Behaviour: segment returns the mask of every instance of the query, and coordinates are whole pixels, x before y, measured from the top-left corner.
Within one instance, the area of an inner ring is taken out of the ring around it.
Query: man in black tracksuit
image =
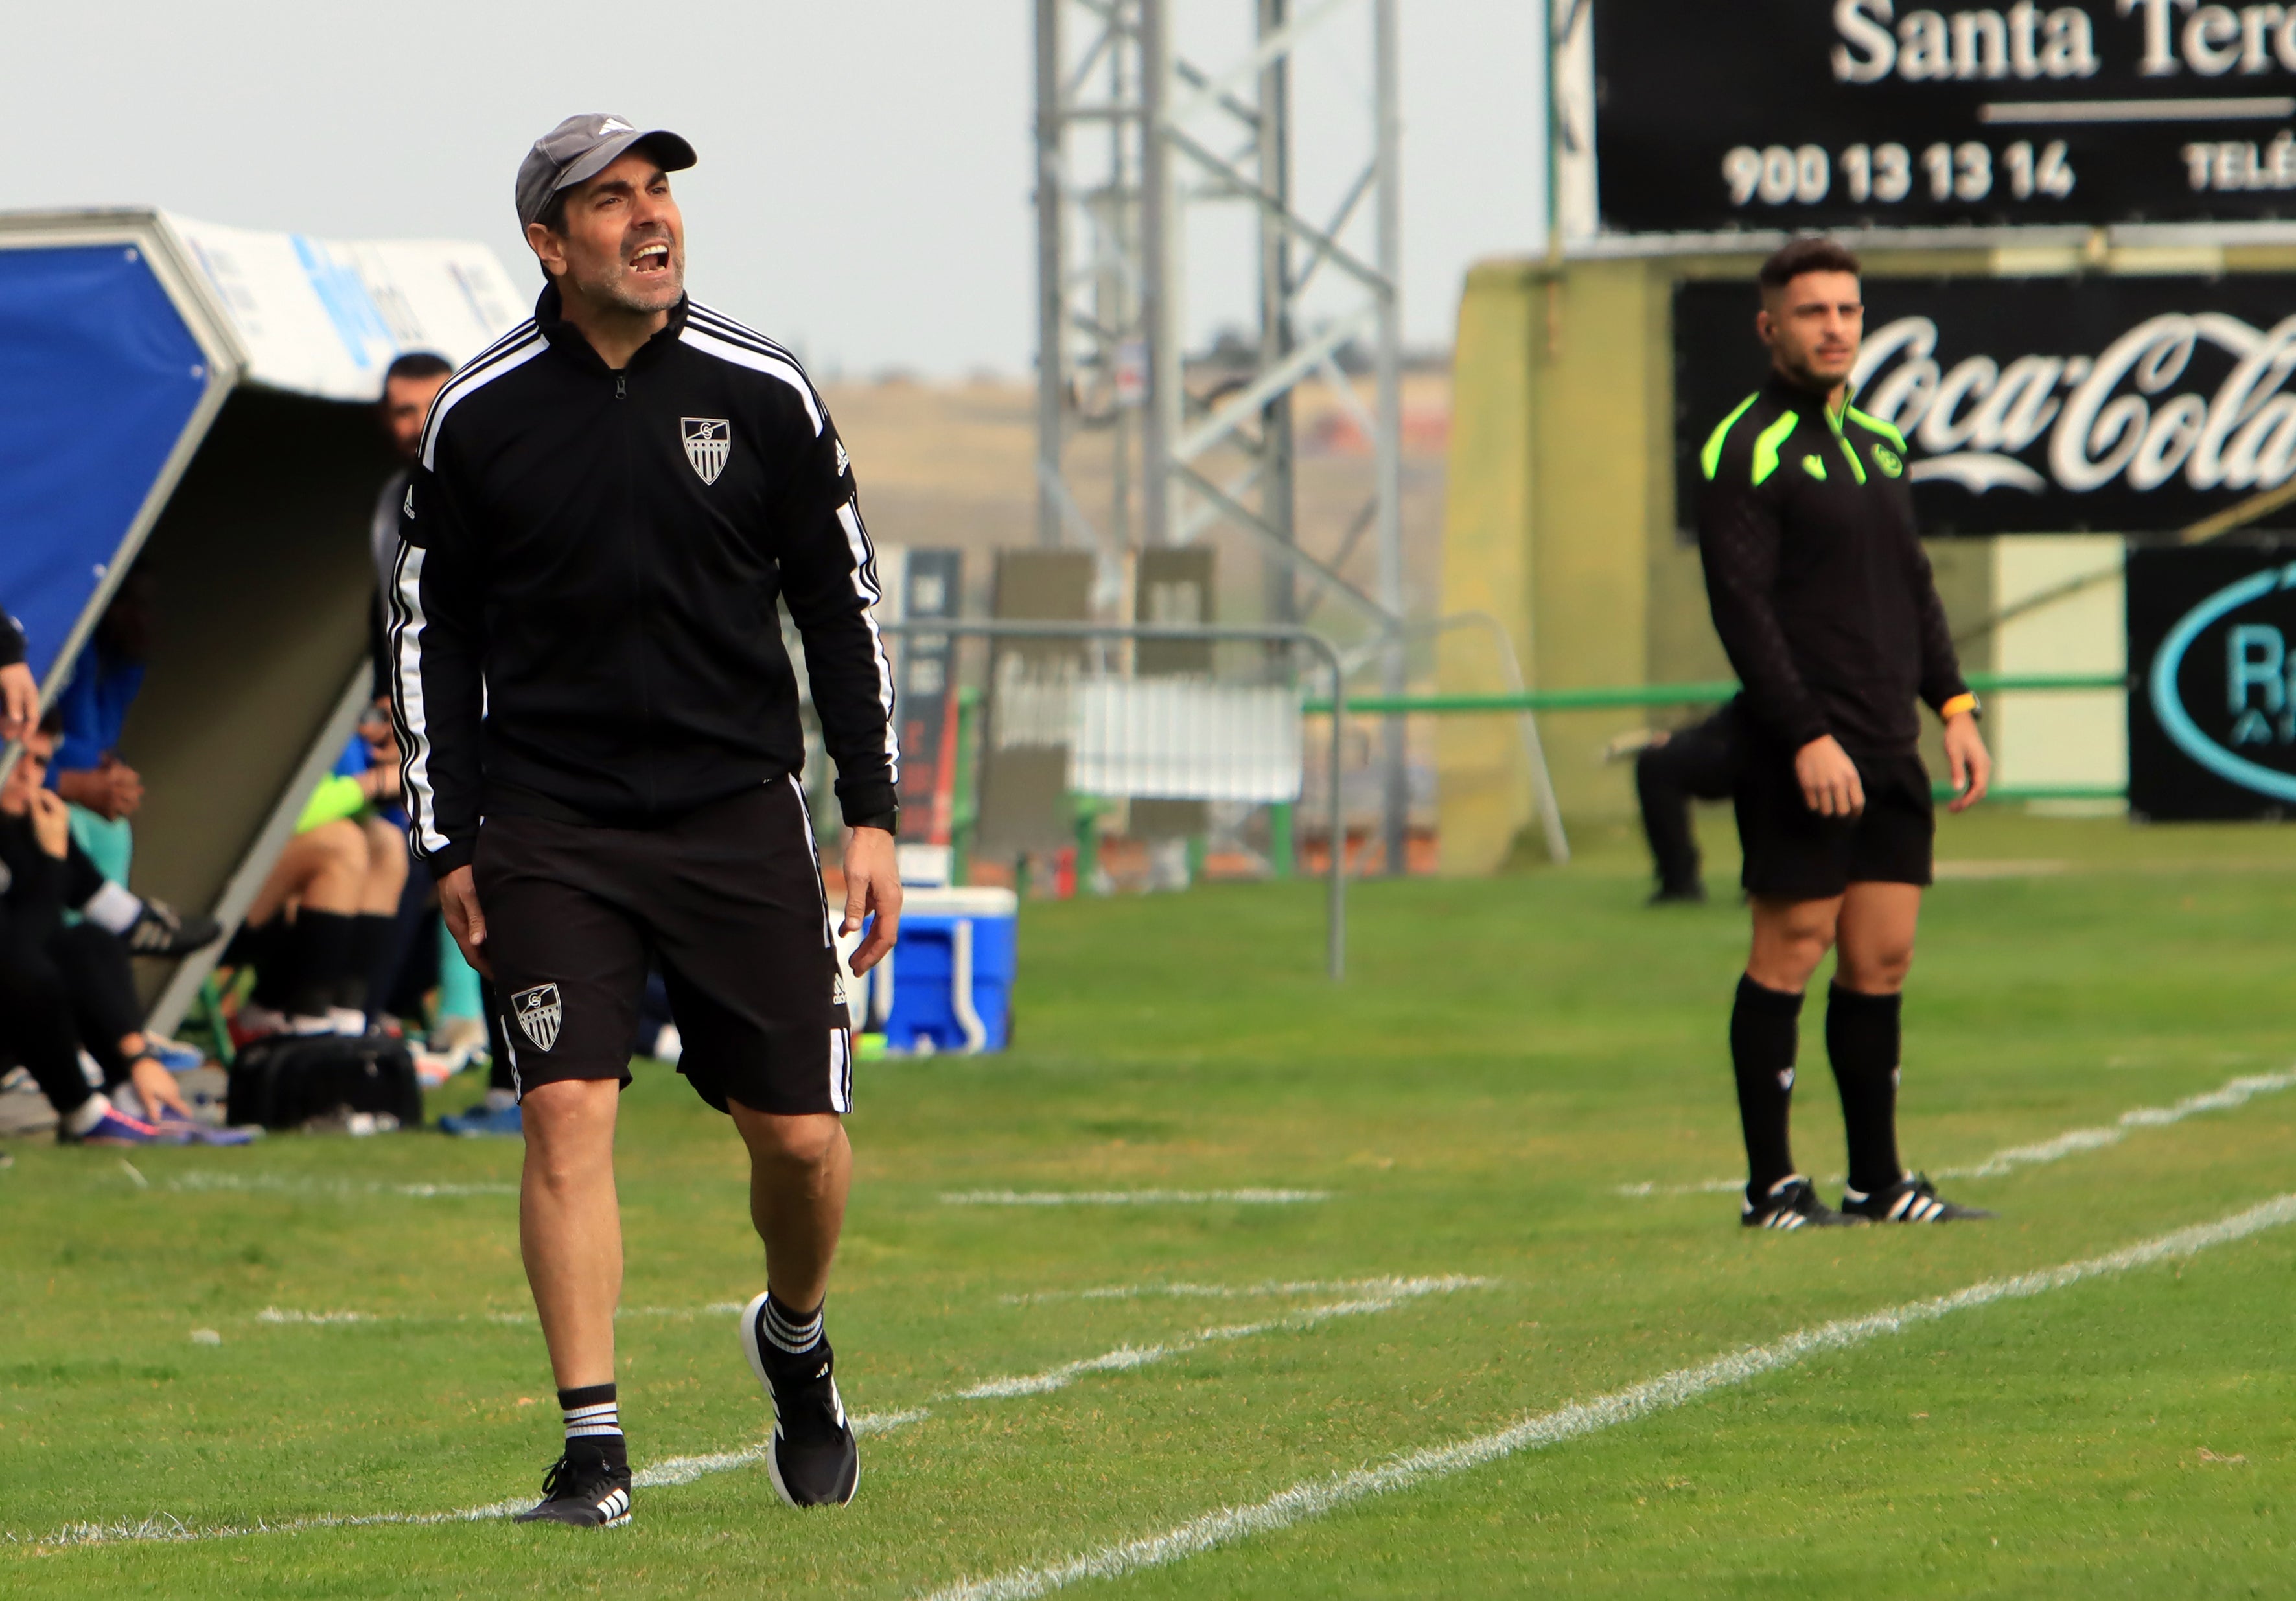
[[[1734,794],[1753,924],[1752,951],[1737,993],[1729,1034],[1751,1172],[1741,1218],[1749,1226],[1787,1228],[1847,1221],[1930,1221],[1988,1215],[1940,1200],[1926,1179],[1899,1165],[1895,1127],[1901,990],[1910,966],[1923,887],[1931,881],[1933,821],[1929,777],[1917,752],[1917,697],[1940,716],[1957,812],[1983,797],[1990,767],[1914,517],[1904,440],[1894,428],[1850,406],[1848,383],[1863,328],[1857,259],[1837,242],[1809,237],[1786,246],[1763,265],[1758,331],[1772,352],[1772,375],[1715,428],[1701,453],[1700,543],[1713,620],[1743,687],[1737,707],[1745,745]],[[1787,1125],[1803,989],[1830,946],[1839,952],[1826,1019],[1826,1041],[1841,1100],[1851,1162],[1842,1210],[1827,1208],[1792,1162]]]
[[[850,1051],[832,932],[799,776],[804,751],[793,671],[781,644],[776,600],[796,619],[847,829],[845,932],[875,916],[851,963],[865,971],[892,946],[900,898],[893,850],[898,774],[890,671],[869,614],[878,583],[847,453],[815,389],[785,349],[684,297],[684,227],[667,176],[695,161],[685,140],[604,115],[570,117],[534,145],[518,176],[519,216],[549,282],[533,317],[463,368],[433,403],[402,509],[391,636],[411,847],[436,875],[449,928],[501,997],[527,1139],[521,1241],[566,1416],[566,1446],[530,1518],[595,1527],[627,1518],[631,1483],[614,1382],[612,1317],[622,1270],[611,1156],[614,1119],[649,960],[660,965],[685,1046],[678,1068],[710,1105],[731,1115],[751,1153],[751,1214],[767,1247],[768,1285],[742,1319],[743,1351],[776,1412],[769,1474],[791,1505],[843,1504],[857,1483],[858,1454],[836,1389],[821,1311],[849,1176]]]

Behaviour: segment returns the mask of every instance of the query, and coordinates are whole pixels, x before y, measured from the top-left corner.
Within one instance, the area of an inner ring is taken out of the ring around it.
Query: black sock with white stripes
[[[627,1442],[619,1423],[616,1385],[611,1383],[557,1391],[563,1416],[568,1454],[598,1453],[612,1466],[627,1466]]]
[[[825,1336],[822,1305],[807,1313],[794,1311],[769,1290],[758,1319],[759,1349],[767,1366],[776,1376],[800,1380],[813,1378],[829,1359],[830,1350]]]
[[[1730,1021],[1730,1044],[1749,1166],[1748,1196],[1759,1201],[1777,1181],[1795,1172],[1790,1145],[1789,1117],[1802,995],[1771,990],[1742,975]]]
[[[1869,1195],[1896,1184],[1904,1176],[1896,1140],[1895,1111],[1900,1051],[1901,994],[1873,995],[1848,991],[1836,984],[1830,991],[1825,1028],[1828,1050],[1842,1107],[1849,1159],[1848,1181],[1850,1190]]]

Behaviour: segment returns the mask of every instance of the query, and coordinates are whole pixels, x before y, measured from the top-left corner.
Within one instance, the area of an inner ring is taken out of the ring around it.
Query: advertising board
[[[2152,222],[2296,217],[2296,7],[2195,4],[2194,0],[2087,0],[1940,9],[1888,0],[1596,0],[1592,4],[1595,147],[1601,226],[1620,232],[1809,227]]]
[[[2296,474],[2296,277],[2243,274],[2215,279],[2182,276],[1866,280],[1866,339],[1854,377],[1858,408],[1893,424],[1908,438],[1915,501],[1926,535],[2085,531],[2138,533],[2174,531]],[[1699,448],[1715,424],[1764,378],[1768,358],[1753,329],[1759,296],[1751,282],[1688,282],[1677,287],[1673,308],[1678,527],[1694,526]]]
[[[2133,551],[2127,571],[2130,810],[2133,814],[2160,821],[2274,817],[2296,813],[2296,542]]]

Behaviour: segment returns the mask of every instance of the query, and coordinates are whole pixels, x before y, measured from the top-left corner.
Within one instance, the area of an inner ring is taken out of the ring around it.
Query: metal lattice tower
[[[1216,69],[1203,67],[1175,41],[1176,0],[1036,0],[1040,543],[1084,544],[1103,558],[1103,600],[1114,599],[1119,560],[1129,547],[1189,543],[1222,521],[1250,534],[1266,552],[1267,620],[1296,622],[1328,596],[1365,621],[1385,693],[1405,691],[1400,510],[1400,238],[1396,0],[1230,0],[1248,9],[1250,47]],[[1307,216],[1295,191],[1294,61],[1301,41],[1352,20],[1370,31],[1369,159],[1318,217]],[[1210,206],[1244,207],[1256,220],[1258,246],[1250,298],[1259,324],[1247,370],[1192,393],[1185,355],[1188,216]],[[1373,445],[1368,499],[1348,527],[1303,542],[1295,514],[1292,395],[1311,382],[1327,383]],[[1381,839],[1388,871],[1402,870],[1407,816],[1404,723],[1383,720]],[[1087,429],[1108,435],[1106,504],[1088,508],[1077,492],[1070,448]],[[1372,349],[1376,400],[1366,407],[1339,365],[1343,351]],[[1368,593],[1339,576],[1365,532],[1374,536],[1376,581]],[[1245,463],[1222,481],[1215,459],[1232,451]]]

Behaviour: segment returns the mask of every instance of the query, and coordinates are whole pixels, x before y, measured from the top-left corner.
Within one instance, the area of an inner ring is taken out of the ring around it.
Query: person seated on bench
[[[21,1060],[58,1114],[61,1141],[127,1146],[195,1138],[239,1144],[246,1136],[208,1131],[195,1122],[168,1070],[154,1057],[142,1026],[126,945],[92,921],[67,927],[62,915],[75,875],[66,803],[45,788],[48,760],[58,743],[54,715],[23,739],[21,753],[0,794],[0,1053]],[[102,1089],[90,1083],[79,1063],[83,1048],[102,1071]],[[152,1114],[149,1122],[118,1105],[132,1088],[135,1110]]]
[[[239,1032],[249,1038],[278,1033],[361,1034],[367,1030],[367,979],[391,930],[409,867],[403,837],[372,815],[376,806],[397,799],[399,780],[397,763],[357,734],[334,773],[316,789],[224,957],[226,965],[252,964],[258,976],[255,989],[238,1014]]]

